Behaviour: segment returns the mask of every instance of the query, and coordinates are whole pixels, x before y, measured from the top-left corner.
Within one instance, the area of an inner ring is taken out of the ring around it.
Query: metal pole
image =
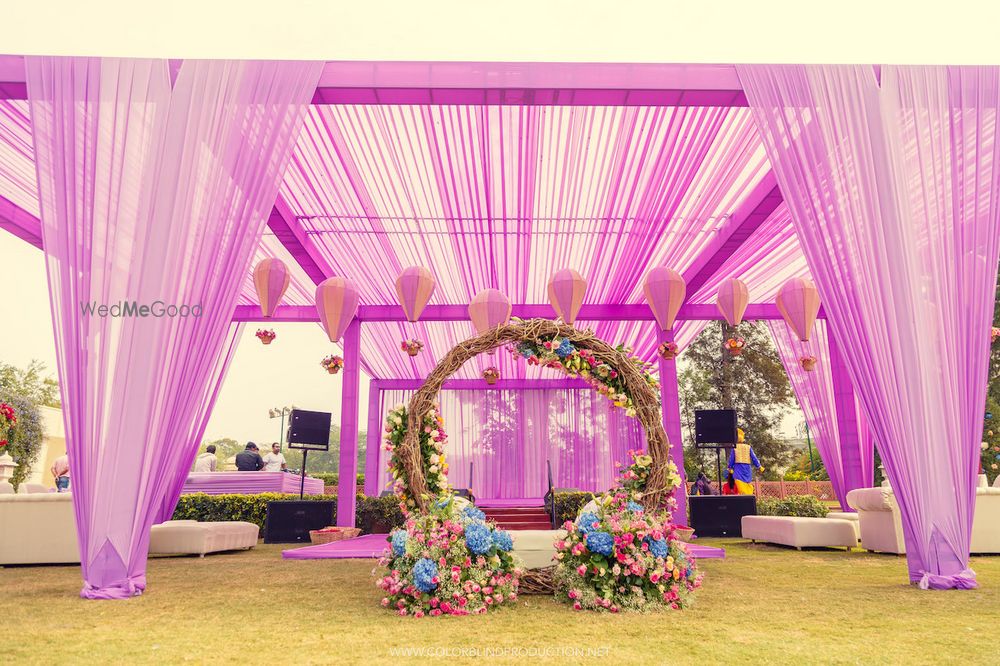
[[[283,450],[283,446],[284,440],[283,441],[284,431],[284,426],[285,408],[282,408],[281,412],[281,416],[279,436],[279,450]]]
[[[308,449],[303,449],[302,460],[302,467],[300,481],[300,500],[304,500],[304,481],[306,477],[306,461]]]
[[[808,421],[805,424],[805,432],[806,436],[809,455],[810,463],[810,474],[813,474],[815,471],[814,464],[814,460],[812,451],[811,440],[809,433]]]

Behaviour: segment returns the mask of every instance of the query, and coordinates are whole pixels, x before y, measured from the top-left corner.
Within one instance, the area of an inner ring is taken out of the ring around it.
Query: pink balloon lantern
[[[748,290],[744,282],[736,278],[731,278],[722,282],[718,291],[716,303],[718,308],[730,326],[736,326],[740,324],[747,307],[749,300]]]
[[[667,331],[673,328],[676,316],[686,296],[686,283],[682,276],[676,271],[665,267],[655,267],[647,273],[644,283],[644,292],[646,300],[662,331]]]
[[[395,284],[398,300],[409,322],[416,322],[429,301],[436,285],[436,281],[432,273],[426,268],[417,266],[412,266],[403,270],[397,278]]]
[[[480,334],[506,323],[509,319],[511,312],[511,304],[508,298],[501,292],[495,289],[486,289],[477,293],[472,299],[468,307],[469,315],[475,330]]]
[[[359,299],[359,293],[353,282],[342,277],[332,277],[323,281],[317,286],[315,294],[315,302],[321,324],[326,332],[331,342],[339,341],[357,311]]]
[[[548,283],[548,292],[549,300],[557,314],[566,323],[572,325],[575,321],[581,307],[587,284],[586,280],[576,271],[572,269],[562,269],[553,274]]]
[[[263,316],[268,318],[272,316],[280,300],[288,288],[290,281],[290,274],[284,262],[276,258],[265,258],[258,263],[254,269],[253,278]]]
[[[798,336],[800,341],[804,342],[808,341],[818,314],[820,303],[818,291],[812,281],[806,278],[796,277],[785,282],[779,290],[775,300],[778,309],[789,326]]]

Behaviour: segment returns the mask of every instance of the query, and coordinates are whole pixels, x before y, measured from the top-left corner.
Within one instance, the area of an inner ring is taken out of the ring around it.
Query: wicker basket
[[[311,543],[316,545],[329,543],[346,539],[357,537],[360,533],[361,529],[346,527],[341,528],[337,527],[326,528],[327,531],[321,530],[310,530],[310,537]]]

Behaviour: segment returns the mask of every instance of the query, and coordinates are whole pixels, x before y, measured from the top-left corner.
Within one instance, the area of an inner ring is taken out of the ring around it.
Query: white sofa
[[[859,517],[862,548],[877,552],[902,554],[906,552],[899,508],[890,487],[853,489],[847,495],[848,504],[858,512]],[[976,502],[972,528],[971,553],[1000,553],[1000,488],[980,487],[976,489]]]
[[[747,515],[742,517],[741,522],[742,537],[754,541],[760,541],[795,547],[800,550],[805,547],[843,547],[849,549],[857,546],[857,535],[853,522],[846,520],[825,518]]]
[[[72,501],[70,493],[31,493],[27,494],[0,494],[0,565],[15,564],[34,564],[79,563],[78,542]]]
[[[223,522],[201,522],[190,520],[176,520],[154,525],[150,532],[149,553],[163,555],[186,554],[196,554],[202,557],[208,553],[247,549],[256,547],[260,527],[253,523],[233,521]]]

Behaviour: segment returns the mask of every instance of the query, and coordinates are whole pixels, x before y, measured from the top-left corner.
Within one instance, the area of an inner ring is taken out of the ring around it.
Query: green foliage
[[[238,521],[251,522],[263,528],[266,516],[268,501],[299,501],[299,495],[274,493],[209,495],[202,493],[181,495],[172,520],[194,520],[206,522]],[[394,497],[369,497],[358,494],[356,504],[356,525],[365,533],[385,533],[404,522],[398,503],[398,499]],[[307,495],[304,500],[315,501],[334,501],[333,520],[336,520],[336,495]]]
[[[762,498],[757,501],[757,515],[772,516],[816,517],[823,518],[828,514],[829,509],[826,505],[813,495],[792,495],[784,499],[768,498]]]
[[[765,469],[764,479],[778,479],[777,470],[786,466],[789,458],[788,446],[775,435],[784,413],[794,404],[790,384],[769,332],[762,323],[745,322],[735,329],[720,321],[718,325],[709,325],[681,355],[680,394],[682,420],[689,434],[685,449],[685,465],[688,478],[696,478],[698,471],[715,469],[715,455],[713,451],[696,449],[693,441],[695,409],[736,408],[741,427]],[[722,349],[723,340],[737,335],[745,339],[746,345],[741,355],[735,359]]]
[[[337,486],[339,482],[339,474],[335,472],[316,472],[308,471],[308,476],[323,480],[325,486]],[[357,474],[356,485],[360,488],[364,486],[365,478],[365,474]]]
[[[50,376],[46,376],[46,365],[38,360],[32,360],[26,369],[21,369],[15,366],[0,362],[0,391],[24,397],[33,404],[58,408],[60,407],[58,382]]]
[[[8,444],[0,450],[0,455],[5,453],[11,456],[17,464],[10,482],[16,488],[26,478],[31,466],[37,458],[41,449],[44,431],[40,413],[35,403],[27,396],[16,393],[5,388],[0,388],[0,401],[9,404],[14,410],[18,420],[8,439]]]
[[[575,521],[582,507],[594,498],[594,494],[590,492],[559,492],[555,494],[556,525],[561,525],[567,521]]]
[[[817,451],[813,451],[811,461],[808,450],[803,450],[797,456],[789,468],[784,475],[784,480],[793,481],[802,481],[806,480],[825,481],[829,481],[829,475],[821,458]]]
[[[987,476],[991,485],[1000,473],[1000,338],[991,344],[988,376],[987,396],[985,412],[990,413],[992,418],[984,418],[983,437],[986,447],[981,450],[981,462],[982,470]],[[1000,327],[1000,274],[998,274],[994,310],[993,327]]]

